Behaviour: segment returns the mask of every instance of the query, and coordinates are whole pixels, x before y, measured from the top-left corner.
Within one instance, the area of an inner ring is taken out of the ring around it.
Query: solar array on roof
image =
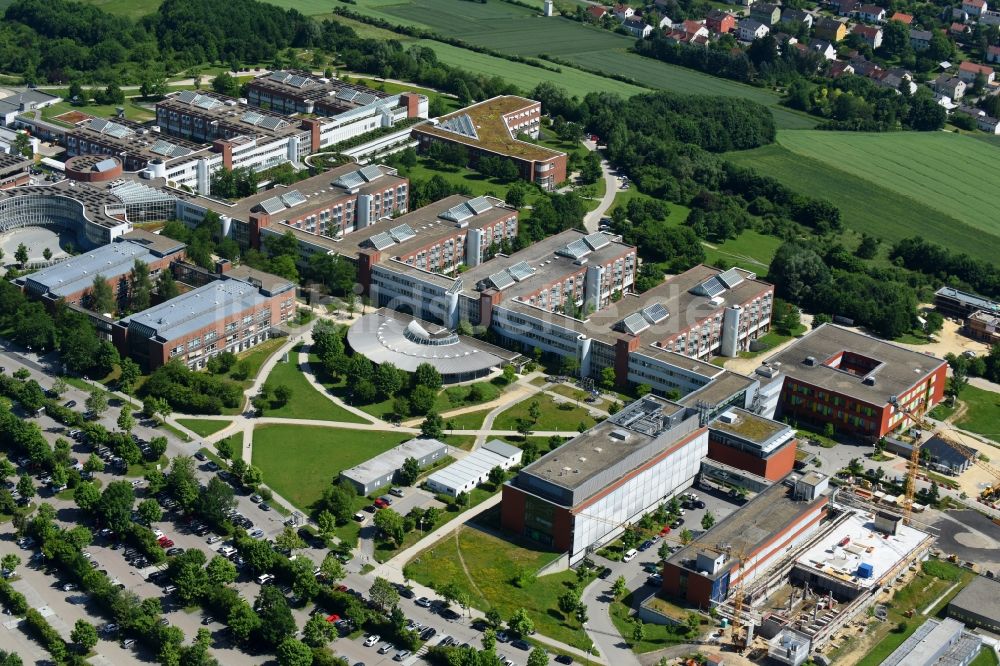
[[[366,182],[371,182],[383,175],[382,169],[375,165],[369,165],[363,167],[355,173],[359,174]]]
[[[260,121],[259,126],[269,130],[276,130],[287,126],[287,123],[283,120],[279,118],[270,116],[264,118]]]
[[[150,149],[154,153],[167,157],[174,157],[186,155],[192,152],[188,149],[163,140],[157,140]]]
[[[493,274],[489,276],[489,280],[497,289],[502,290],[507,288],[515,284],[514,278],[505,270]]]
[[[292,190],[280,196],[281,201],[289,208],[291,208],[295,206],[306,202],[307,198],[297,190]]]
[[[358,92],[352,89],[342,89],[336,93],[335,97],[340,100],[349,102],[353,100],[358,94]]]
[[[369,93],[359,92],[352,101],[357,104],[362,105],[366,105],[371,103],[379,99],[374,95]]]
[[[621,326],[625,332],[633,335],[637,335],[646,329],[650,326],[649,322],[639,313],[634,313],[625,317],[621,322]]]
[[[159,190],[134,181],[125,181],[110,188],[109,192],[126,204],[133,204],[174,201],[175,197]]]
[[[192,104],[206,110],[210,110],[223,105],[222,102],[213,98],[205,96],[198,96]]]
[[[294,87],[301,88],[313,81],[309,78],[297,75],[292,75],[284,82]]]
[[[391,228],[388,233],[397,242],[404,242],[416,236],[415,232],[410,225],[404,223],[404,224]]]
[[[519,282],[529,277],[537,270],[524,261],[521,261],[508,268],[507,270],[514,279]]]
[[[198,96],[196,92],[190,91],[182,91],[176,95],[174,98],[183,103],[189,104],[195,100]]]
[[[108,158],[100,161],[96,163],[93,167],[95,171],[100,172],[104,172],[112,170],[116,168],[118,163],[115,159]]]
[[[716,276],[726,287],[730,289],[738,285],[744,281],[742,274],[735,268],[731,268]]]
[[[713,276],[694,287],[691,291],[697,294],[713,298],[724,292],[726,288],[725,284],[715,276]]]
[[[88,128],[102,134],[106,134],[120,139],[134,135],[133,131],[127,127],[120,124],[100,119],[94,119],[89,123]]]
[[[652,324],[657,324],[668,318],[669,314],[668,310],[661,303],[654,303],[642,309],[641,312],[642,316]]]
[[[240,117],[240,121],[256,126],[264,117],[263,115],[254,111],[249,111],[245,113]]]
[[[269,216],[285,210],[285,206],[279,197],[272,197],[262,201],[259,205]]]
[[[440,125],[440,128],[457,134],[478,140],[478,134],[473,122],[468,114],[459,114],[443,121]]]
[[[479,196],[467,202],[468,207],[476,214],[481,214],[491,209],[492,205],[488,199],[484,196]]]
[[[441,218],[453,221],[459,223],[473,216],[473,212],[464,202],[451,208],[439,215]]]
[[[583,239],[586,244],[593,250],[597,250],[610,244],[610,241],[605,234],[598,232],[596,233],[588,234]]]
[[[375,249],[381,251],[395,244],[395,240],[388,233],[382,232],[372,236],[369,241]]]
[[[275,71],[270,74],[269,77],[272,80],[280,83],[284,83],[289,76],[287,72],[278,70],[280,71]]]
[[[334,185],[348,189],[353,189],[363,185],[365,181],[358,171],[354,171],[343,175],[333,182]]]
[[[581,259],[592,251],[589,245],[581,239],[578,239],[571,242],[563,248],[556,250],[556,254],[569,257],[575,260]]]

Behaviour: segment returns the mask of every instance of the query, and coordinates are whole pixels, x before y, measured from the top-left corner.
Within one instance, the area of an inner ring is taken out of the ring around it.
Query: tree
[[[420,464],[414,457],[407,457],[404,461],[397,476],[400,483],[407,486],[412,486],[416,481],[420,473]]]
[[[18,263],[22,269],[27,263],[29,258],[27,246],[23,243],[20,243],[17,248],[15,252],[15,259]]]
[[[427,414],[432,411],[437,395],[435,390],[423,385],[418,385],[410,391],[409,401],[410,411],[415,414]],[[367,382],[373,389],[374,391],[374,386]],[[360,385],[366,382],[359,382]]]
[[[132,387],[142,374],[140,366],[130,358],[126,357],[119,362],[120,370],[119,383],[122,389],[126,393],[130,393]]]
[[[394,586],[387,580],[377,576],[370,588],[369,593],[370,598],[379,608],[384,613],[394,608],[398,605],[400,599],[400,595]]]
[[[527,611],[523,608],[517,608],[508,621],[508,629],[516,635],[521,637],[525,637],[534,633],[534,625],[532,621],[528,616]]]
[[[172,273],[170,269],[161,271],[157,284],[157,291],[159,295],[164,301],[172,299],[179,295],[179,290]]]
[[[305,548],[307,545],[292,527],[286,526],[280,534],[275,539],[275,545],[279,551],[291,553],[293,550]]]
[[[232,97],[238,95],[238,81],[227,72],[222,72],[212,80],[212,87],[215,92]]]
[[[0,558],[0,568],[7,572],[7,576],[13,576],[18,566],[22,565],[21,559],[17,554],[9,553]]]
[[[693,539],[693,534],[689,529],[685,528],[686,529],[682,530],[679,536],[682,545],[688,545]]]
[[[274,390],[274,397],[280,407],[288,403],[292,396],[293,392],[291,388],[284,384],[279,384]]]
[[[529,655],[527,662],[527,666],[547,666],[549,662],[549,656],[545,649],[540,647],[534,647]]]
[[[421,437],[427,438],[440,439],[443,435],[443,419],[437,412],[431,411],[426,416],[420,427]]]
[[[189,549],[175,559],[170,568],[173,573],[171,578],[177,589],[176,594],[185,604],[194,603],[207,591],[209,582],[207,574],[203,566],[205,557],[200,549]]]
[[[28,158],[32,158],[34,154],[30,139],[26,132],[18,131],[16,134],[12,147],[12,152]]]
[[[618,576],[614,582],[612,589],[612,593],[615,598],[618,599],[622,598],[627,592],[627,582],[623,576]]]
[[[346,572],[341,563],[334,553],[328,553],[324,559],[320,566],[321,574],[326,582],[331,583],[341,580],[346,576]]]
[[[133,312],[138,312],[149,308],[151,299],[152,285],[149,275],[149,266],[140,260],[136,259],[130,273],[130,307]]]
[[[197,497],[193,504],[203,518],[215,527],[222,527],[228,516],[229,511],[236,506],[235,494],[232,487],[214,475],[203,488],[199,489]]]
[[[232,632],[234,638],[239,642],[244,643],[248,641],[251,635],[259,629],[262,623],[261,619],[253,610],[250,605],[241,599],[231,607],[227,620],[227,624]],[[262,589],[273,589],[273,586],[266,586]]]
[[[490,626],[482,634],[481,640],[483,647],[483,651],[487,653],[493,653],[496,645],[496,630]]]
[[[74,490],[74,500],[78,507],[86,511],[90,511],[96,507],[101,498],[101,494],[96,484],[89,482],[82,482]]]
[[[283,639],[296,633],[296,624],[285,598],[279,588],[273,585],[265,585],[261,589],[255,604],[260,622],[260,626],[257,632],[265,644],[273,647],[280,644]],[[258,541],[254,543],[264,543]]]
[[[128,481],[113,481],[105,488],[95,508],[98,515],[109,528],[120,534],[124,533],[131,523],[132,510],[135,499],[133,485]]]
[[[46,261],[50,260],[52,256],[52,252],[50,248],[47,247],[43,249],[43,257]]]
[[[395,365],[390,362],[386,362],[379,365],[374,372],[373,382],[379,394],[385,398],[391,397],[404,386],[405,381],[405,377],[404,373],[397,369]]]
[[[485,619],[488,625],[495,630],[497,630],[501,628],[503,624],[502,616],[496,608],[490,608],[485,614]]]
[[[107,393],[99,390],[98,391],[92,392],[85,401],[85,406],[87,410],[99,416],[105,412],[108,408],[108,400]]]
[[[635,620],[634,623],[632,634],[633,647],[643,641],[645,637],[644,623],[639,620]]]
[[[418,365],[413,375],[413,387],[424,386],[435,391],[441,389],[442,381],[440,373],[430,364],[425,362]]]
[[[488,477],[489,483],[498,489],[506,479],[506,471],[500,466],[495,466],[489,472]]]
[[[193,506],[199,495],[199,485],[195,475],[195,468],[193,459],[188,456],[177,456],[172,459],[169,473],[166,478],[168,490],[176,501],[185,509],[189,509]]]
[[[120,413],[117,419],[117,425],[120,430],[130,434],[135,425],[135,420],[132,414],[130,405],[127,403],[121,407]]]
[[[572,590],[567,590],[557,598],[557,603],[559,608],[564,614],[572,614],[580,604],[580,600],[576,593]]]
[[[711,528],[715,523],[716,519],[714,515],[711,511],[707,511],[703,516],[701,522],[703,529],[707,530]]]
[[[206,574],[210,583],[214,585],[225,585],[236,580],[238,573],[235,565],[229,560],[221,555],[215,555],[209,562],[206,568]]]
[[[160,521],[162,517],[162,510],[158,502],[154,499],[146,499],[139,503],[137,510],[140,517],[147,525]]]
[[[70,635],[71,640],[79,646],[81,653],[85,654],[91,650],[98,642],[98,634],[96,629],[92,624],[81,618],[76,621]]]
[[[954,369],[952,375],[947,379],[945,391],[945,395],[951,398],[952,400],[957,399],[968,384],[969,380],[965,372],[960,369]]]
[[[111,287],[107,284],[106,279],[103,275],[97,274],[93,280],[89,296],[90,305],[90,309],[99,313],[112,313],[116,312],[114,296]]]
[[[150,439],[149,442],[149,456],[153,461],[158,460],[165,454],[167,447],[167,439],[163,436],[158,436]]]
[[[938,332],[943,328],[944,318],[942,314],[936,311],[930,311],[924,314],[925,323],[924,329],[928,336]]]
[[[404,522],[402,516],[394,510],[389,508],[385,508],[377,512],[374,518],[373,522],[383,536],[387,539],[394,541],[397,545],[402,543],[404,536]]]
[[[337,633],[335,626],[330,622],[320,613],[311,617],[304,626],[303,633],[303,642],[311,647],[315,648],[324,646],[336,637]]]

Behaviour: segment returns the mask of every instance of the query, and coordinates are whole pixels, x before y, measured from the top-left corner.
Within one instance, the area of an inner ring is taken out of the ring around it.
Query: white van
[[[637,556],[638,552],[635,548],[629,550],[624,554],[623,558],[623,562],[629,562]]]

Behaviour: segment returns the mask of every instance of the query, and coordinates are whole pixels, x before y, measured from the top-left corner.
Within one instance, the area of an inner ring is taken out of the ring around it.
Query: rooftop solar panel
[[[668,310],[661,303],[655,303],[645,307],[641,311],[642,315],[652,324],[657,324],[668,318],[669,314]]]
[[[357,91],[350,89],[346,88],[341,90],[336,93],[335,97],[343,101],[351,101],[358,95]]]
[[[213,98],[202,95],[200,95],[194,100],[194,105],[207,110],[215,108],[222,105],[221,102]]]
[[[150,149],[153,152],[159,155],[166,156],[171,156],[175,147],[174,145],[162,140],[157,140]]]
[[[417,235],[409,224],[403,224],[392,228],[388,231],[392,238],[401,243],[414,237]]]
[[[111,124],[110,122],[102,119],[93,119],[89,124],[89,129],[99,132],[103,132],[106,127]]]
[[[267,214],[272,215],[285,210],[285,206],[279,197],[272,197],[259,203],[261,207]]]
[[[264,116],[256,112],[252,111],[245,112],[240,118],[241,121],[255,126],[260,123],[261,120],[263,120]]]
[[[473,211],[476,214],[481,214],[491,209],[492,205],[488,199],[484,196],[480,196],[470,200],[466,203]]]
[[[369,165],[361,168],[357,173],[367,181],[370,182],[382,176],[383,174],[381,169],[375,165]]]
[[[393,238],[388,233],[382,232],[371,237],[369,241],[374,247],[376,249],[380,251],[392,246],[396,243]]]
[[[348,189],[352,189],[364,184],[365,181],[357,170],[343,175],[334,182],[334,185]]]
[[[287,84],[299,88],[301,88],[311,82],[311,79],[296,75],[288,77]]]
[[[731,289],[744,281],[742,274],[735,268],[730,268],[716,277],[727,287]]]
[[[473,122],[468,114],[459,114],[443,121],[440,126],[443,129],[478,140],[478,134]]]
[[[280,196],[282,202],[288,207],[290,208],[306,202],[307,198],[302,193],[297,190],[292,190]]]
[[[369,93],[358,93],[352,101],[359,105],[366,105],[372,103],[378,99],[376,96]]]
[[[592,250],[596,250],[604,247],[610,244],[610,241],[606,235],[598,232],[587,235],[583,239]]]
[[[726,289],[725,285],[716,277],[713,277],[699,284],[693,291],[702,295],[712,298],[724,292]]]
[[[522,261],[508,268],[508,271],[515,280],[519,282],[531,276],[536,270],[526,262]]]
[[[441,218],[457,222],[461,222],[473,216],[473,213],[465,203],[453,207],[440,215]]]
[[[507,271],[500,271],[502,272],[495,273],[489,276],[489,279],[497,289],[502,290],[507,288],[515,284],[515,281]]]
[[[289,78],[289,74],[287,72],[279,70],[271,73],[269,78],[277,82],[283,83]]]
[[[590,253],[591,249],[583,240],[574,240],[566,246],[556,251],[557,254],[575,259],[579,259]]]
[[[104,129],[104,133],[120,139],[130,136],[134,134],[132,130],[122,125],[115,123],[108,123],[107,127]]]
[[[627,332],[633,335],[637,335],[649,327],[649,324],[643,316],[639,313],[634,313],[629,315],[622,320],[622,328]]]
[[[189,104],[195,100],[198,96],[197,93],[187,90],[186,91],[182,91],[176,95],[175,99],[183,103]]]

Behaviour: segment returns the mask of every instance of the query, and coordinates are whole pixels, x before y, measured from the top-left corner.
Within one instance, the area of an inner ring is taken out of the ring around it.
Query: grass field
[[[155,12],[161,3],[161,0],[82,0],[87,4],[96,6],[110,13],[126,16],[134,20]],[[0,8],[4,7],[7,3],[2,0],[0,0]]]
[[[316,419],[354,423],[365,423],[365,420],[339,406],[318,392],[307,380],[296,362],[279,362],[274,366],[265,384],[273,389],[280,385],[287,385],[292,391],[292,397],[284,406],[264,410],[264,416],[299,419]]]
[[[471,527],[463,526],[414,558],[405,567],[407,577],[438,589],[451,582],[469,595],[472,606],[485,611],[495,607],[505,619],[520,607],[526,610],[539,633],[581,648],[585,647],[587,639],[575,618],[567,618],[558,609],[557,599],[577,578],[572,570],[540,577],[523,588],[512,583],[523,571],[532,573],[556,558],[556,553],[524,548]]]
[[[453,424],[455,430],[473,430],[481,428],[487,415],[491,410],[485,409],[482,410],[467,412],[453,416],[442,416],[447,424]]]
[[[115,117],[117,113],[117,105],[98,105],[94,104],[84,105],[76,105],[63,101],[45,108],[41,111],[43,119],[52,120],[57,116],[70,111],[77,111],[101,118]],[[146,108],[140,106],[130,99],[126,99],[124,105],[126,118],[138,122],[144,122],[155,118],[155,113]],[[57,120],[53,122],[61,123]]]
[[[880,178],[866,178],[831,166],[819,160],[798,154],[781,145],[775,144],[752,150],[729,153],[725,156],[734,163],[755,168],[762,174],[773,177],[800,193],[827,199],[840,208],[844,224],[850,229],[875,235],[890,243],[918,233],[928,239],[982,258],[992,259],[994,255],[988,244],[983,244],[983,233],[969,224],[964,224],[951,215],[931,207],[914,198],[892,190],[882,184]],[[800,133],[789,132],[778,135],[780,141]],[[920,136],[909,134],[908,138],[921,140]],[[907,220],[907,224],[900,224],[900,220]]]
[[[547,431],[576,431],[579,423],[584,423],[588,428],[594,425],[595,421],[590,415],[588,410],[571,404],[571,409],[560,409],[552,397],[542,394],[537,394],[505,410],[496,417],[493,428],[497,430],[516,430],[518,418],[530,419],[529,411],[531,403],[537,401],[540,409],[540,415],[533,429]]]
[[[760,275],[765,274],[776,251],[783,241],[777,237],[761,234],[753,230],[745,230],[737,238],[727,240],[723,243],[705,248],[706,258],[706,263],[714,264],[721,260],[755,272]]]
[[[969,385],[962,390],[960,400],[968,406],[968,411],[955,423],[958,427],[984,436],[994,440],[1000,442],[1000,394]]]
[[[309,426],[275,425],[260,425],[254,428],[252,463],[262,470],[265,483],[304,511],[320,497],[324,489],[335,480],[340,471],[352,467],[409,439],[410,435],[388,432],[363,431]]]
[[[188,429],[203,437],[209,436],[221,430],[230,425],[230,421],[222,420],[196,419],[177,419],[177,422]]]
[[[810,131],[806,132],[781,132],[778,142],[794,154],[818,160],[834,168],[846,171],[946,214],[989,234],[1000,234],[1000,225],[997,221],[992,193],[1000,187],[1000,174],[995,167],[997,162],[997,150],[986,143],[968,137],[942,132],[865,134],[867,133]]]

